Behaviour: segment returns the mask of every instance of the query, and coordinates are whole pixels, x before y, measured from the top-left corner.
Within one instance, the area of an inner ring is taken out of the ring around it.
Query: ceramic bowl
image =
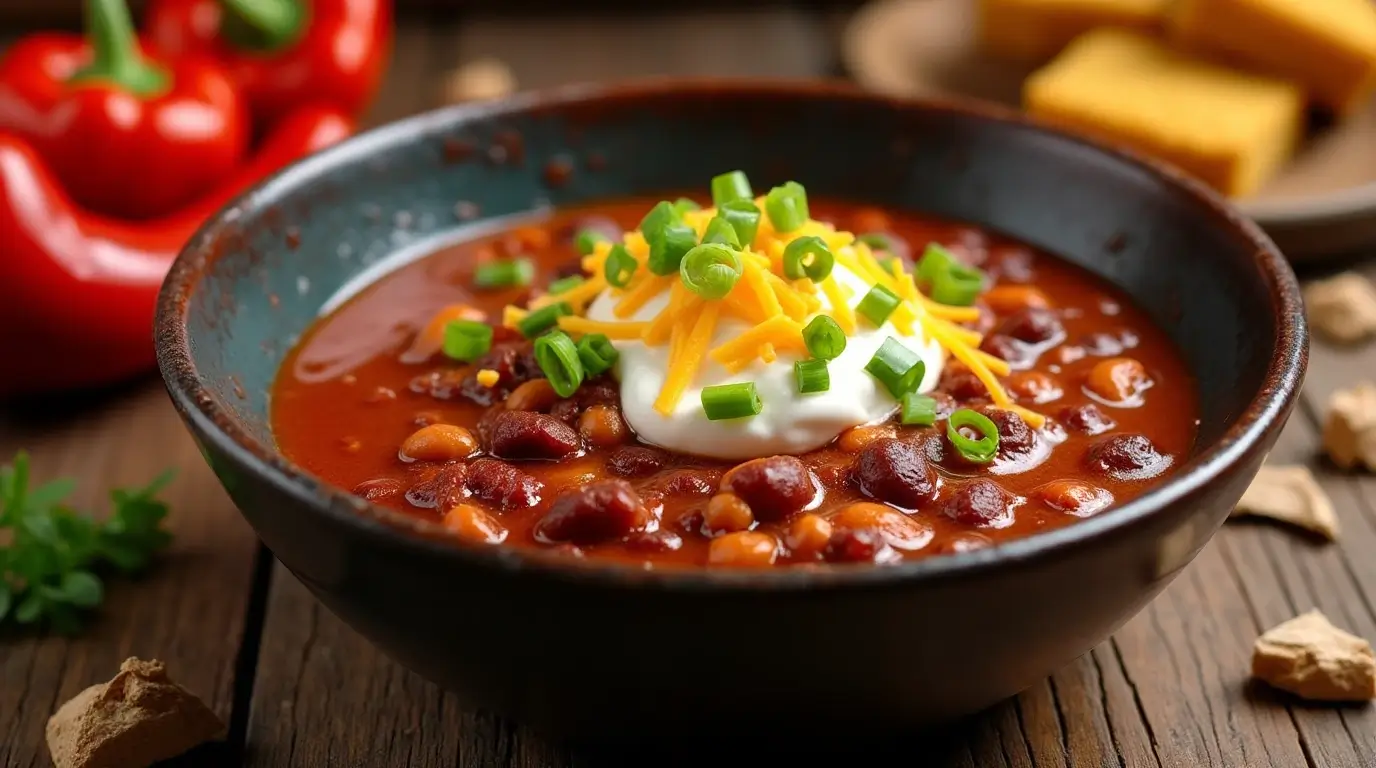
[[[1151,600],[1211,537],[1251,479],[1293,407],[1306,364],[1307,336],[1296,281],[1282,256],[1256,227],[1208,191],[1159,167],[1027,124],[1011,114],[869,95],[835,84],[660,82],[573,88],[435,112],[376,129],[287,169],[223,211],[192,241],[171,270],[157,309],[157,354],[171,396],[216,474],[266,545],[330,610],[402,664],[462,695],[468,702],[563,736],[625,743],[801,728],[814,735],[929,725],[977,711],[1032,684],[1098,644]],[[1175,475],[1142,497],[1082,522],[995,548],[878,568],[663,573],[557,560],[511,549],[463,547],[414,518],[377,508],[313,477],[278,454],[268,422],[270,384],[283,355],[339,287],[397,249],[427,249],[434,238],[531,208],[700,186],[706,174],[732,167],[760,179],[797,179],[818,195],[855,199],[977,223],[1061,255],[1124,288],[1174,338],[1195,375],[1202,416],[1195,451]]]

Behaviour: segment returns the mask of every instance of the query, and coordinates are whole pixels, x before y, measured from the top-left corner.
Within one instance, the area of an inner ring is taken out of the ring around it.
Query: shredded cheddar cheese
[[[572,334],[580,334],[601,333],[613,340],[632,340],[641,339],[651,324],[647,322],[600,322],[577,316],[564,316],[557,319],[558,328]]]

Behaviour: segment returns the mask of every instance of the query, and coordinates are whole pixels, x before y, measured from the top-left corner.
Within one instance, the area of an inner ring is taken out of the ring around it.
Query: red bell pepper
[[[89,40],[67,34],[40,34],[18,41],[0,61],[0,127],[25,139],[41,155],[76,203],[94,211],[126,218],[153,218],[177,209],[224,181],[243,161],[249,139],[249,120],[246,106],[226,73],[209,59],[184,59],[170,65],[144,56],[135,38],[125,0],[86,0]]]
[[[243,190],[290,162],[349,136],[353,129],[352,118],[337,109],[314,106],[300,109],[278,124],[248,163],[218,189],[174,214],[152,221],[128,222],[90,213],[75,206],[36,151],[22,139],[0,131],[0,357],[0,396],[102,386],[124,380],[154,367],[152,328],[155,298],[172,260],[207,218]]]
[[[360,116],[380,86],[392,46],[392,14],[389,0],[151,0],[145,23],[150,42],[167,55],[176,56],[207,52],[223,64],[250,102],[255,121],[268,125],[298,105],[322,100]]]

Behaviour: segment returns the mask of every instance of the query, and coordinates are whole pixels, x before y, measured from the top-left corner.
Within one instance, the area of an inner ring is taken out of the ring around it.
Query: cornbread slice
[[[1171,27],[1181,44],[1190,49],[1222,56],[1261,72],[1296,81],[1307,90],[1312,100],[1344,114],[1362,104],[1376,86],[1376,4],[1369,0],[1181,0],[1172,15]]]
[[[1082,33],[1101,26],[1120,26],[1150,32],[1163,30],[1166,22],[1166,10],[1172,0],[979,0],[978,12],[980,39],[988,52],[1001,57],[1024,60],[1043,61],[1053,56]]]
[[[1079,37],[1056,59],[1032,75],[1024,84],[1023,99],[1029,114],[1051,124],[1127,146],[1172,163],[1229,195],[1238,196],[1253,192],[1289,157],[1301,133],[1303,121],[1303,95],[1296,85],[1269,77],[1235,72],[1185,56],[1142,34],[1104,27]]]

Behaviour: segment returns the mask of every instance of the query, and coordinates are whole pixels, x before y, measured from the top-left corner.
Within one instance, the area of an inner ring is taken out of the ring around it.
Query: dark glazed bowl
[[[174,266],[160,298],[157,338],[160,365],[171,395],[216,473],[267,546],[336,614],[403,664],[485,707],[560,735],[620,741],[666,736],[675,744],[742,728],[908,728],[968,714],[1018,692],[1098,644],[1152,599],[1210,538],[1253,476],[1293,406],[1306,364],[1307,336],[1295,278],[1279,253],[1259,230],[1199,185],[1135,159],[995,113],[964,107],[882,98],[831,85],[678,82],[573,88],[423,115],[355,138],[287,170],[226,209],[195,238]],[[1196,452],[1172,478],[1144,496],[1081,523],[988,550],[882,568],[660,573],[558,561],[505,548],[477,549],[451,543],[433,527],[367,504],[310,476],[277,454],[267,419],[269,385],[286,350],[338,288],[383,256],[470,225],[474,202],[483,219],[606,196],[701,187],[707,176],[735,167],[768,184],[795,177],[817,195],[863,200],[981,224],[1060,254],[1123,287],[1173,336],[1196,375],[1202,415]]]

